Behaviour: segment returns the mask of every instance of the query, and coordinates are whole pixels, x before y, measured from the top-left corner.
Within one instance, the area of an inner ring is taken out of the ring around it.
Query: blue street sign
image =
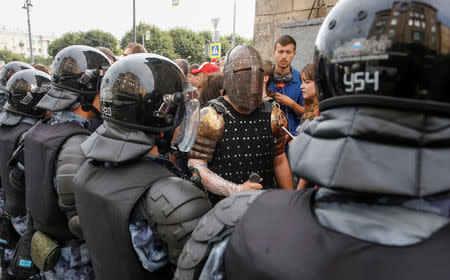
[[[211,43],[210,46],[210,58],[220,58],[221,56],[221,44],[219,43]]]

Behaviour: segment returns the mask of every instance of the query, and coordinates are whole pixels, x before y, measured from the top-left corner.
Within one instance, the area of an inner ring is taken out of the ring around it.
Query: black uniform
[[[105,123],[81,146],[89,158],[77,172],[74,183],[78,214],[82,225],[85,239],[89,247],[97,279],[166,279],[171,277],[172,273],[168,266],[162,269],[152,272],[145,270],[133,247],[135,243],[130,234],[130,225],[139,220],[150,225],[151,231],[165,242],[168,256],[162,261],[175,263],[184,243],[203,213],[209,209],[210,205],[204,193],[190,182],[181,179],[168,169],[166,159],[144,155],[150,146],[142,145],[154,141],[140,133],[122,129],[113,124]],[[114,149],[115,144],[124,145],[125,149],[120,150]],[[119,158],[119,162],[112,162]],[[158,249],[153,247],[149,251]]]

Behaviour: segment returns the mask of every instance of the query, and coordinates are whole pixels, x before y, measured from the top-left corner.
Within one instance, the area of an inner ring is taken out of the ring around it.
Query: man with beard
[[[275,42],[274,49],[274,56],[275,60],[273,80],[269,85],[269,88],[276,93],[276,100],[280,105],[281,110],[285,113],[288,121],[288,129],[291,134],[294,134],[304,110],[303,105],[303,96],[301,88],[300,72],[292,67],[291,63],[296,53],[296,42],[290,35],[283,35]]]

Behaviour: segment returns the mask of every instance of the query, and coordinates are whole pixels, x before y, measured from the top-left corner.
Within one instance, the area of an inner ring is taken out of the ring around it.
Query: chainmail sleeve
[[[199,172],[202,179],[203,184],[207,190],[215,194],[223,196],[229,196],[235,193],[242,191],[242,185],[231,182],[221,177],[209,169],[207,165],[206,161],[198,159],[189,159],[188,164],[191,168],[192,167],[196,168]]]

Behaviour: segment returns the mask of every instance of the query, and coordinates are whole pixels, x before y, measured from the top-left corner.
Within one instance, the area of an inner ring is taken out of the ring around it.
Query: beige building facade
[[[0,27],[0,50],[9,50],[15,53],[21,54],[28,58],[29,58],[30,54],[29,37],[27,32],[15,31],[9,31],[5,28]],[[47,49],[49,45],[53,40],[57,38],[56,36],[38,35],[32,35],[33,56],[37,56],[48,57]]]
[[[287,23],[292,23],[305,21],[325,17],[338,0],[256,0],[254,31],[253,44],[257,50],[261,53],[263,59],[272,59],[273,53],[273,47],[274,43],[280,35],[281,27]]]

